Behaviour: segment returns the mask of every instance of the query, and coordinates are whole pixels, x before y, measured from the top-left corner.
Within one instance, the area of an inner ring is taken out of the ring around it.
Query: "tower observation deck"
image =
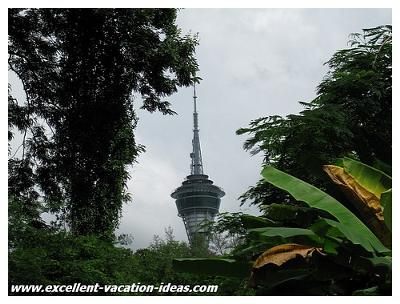
[[[203,171],[203,167],[200,144],[198,123],[197,102],[196,90],[194,86],[194,103],[192,153],[190,153],[191,162],[190,169],[190,173],[182,183],[170,196],[176,200],[176,204],[178,211],[178,216],[182,217],[189,241],[192,245],[196,235],[202,235],[206,241],[207,238],[207,232],[205,228],[201,227],[202,222],[209,221],[213,221],[219,210],[221,199],[225,194],[223,190],[214,184]]]

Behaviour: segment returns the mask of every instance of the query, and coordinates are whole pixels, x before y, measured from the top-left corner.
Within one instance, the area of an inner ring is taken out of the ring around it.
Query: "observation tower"
[[[190,173],[182,183],[170,196],[176,200],[176,205],[178,210],[178,214],[183,220],[190,245],[193,243],[197,235],[202,237],[208,246],[208,241],[206,228],[200,226],[207,220],[214,221],[215,216],[218,214],[221,200],[225,193],[222,189],[214,184],[203,171],[203,168],[199,135],[196,90],[194,86],[194,94],[193,98],[194,102],[193,125],[192,153],[190,153],[191,162],[190,169]]]

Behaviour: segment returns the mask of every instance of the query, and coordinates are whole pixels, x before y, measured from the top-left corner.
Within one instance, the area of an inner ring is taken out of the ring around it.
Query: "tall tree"
[[[350,42],[350,48],[337,51],[327,63],[330,70],[317,89],[317,97],[310,102],[300,103],[306,108],[298,114],[285,117],[271,116],[257,119],[251,122],[249,127],[239,129],[236,134],[247,134],[252,136],[244,143],[244,148],[254,153],[264,152],[264,163],[280,169],[330,192],[328,178],[321,168],[325,164],[331,163],[335,158],[350,155],[368,164],[382,163],[391,164],[392,108],[392,27],[388,25],[364,30],[362,34],[352,34]],[[285,193],[261,180],[241,197],[243,201],[249,200],[253,203],[262,205],[274,202],[288,202],[292,201]]]
[[[9,68],[21,79],[26,96],[26,103],[16,101],[11,92],[9,99],[9,131],[16,127],[23,133],[22,159],[10,158],[9,176],[18,179],[22,167],[29,176],[28,181],[18,188],[9,187],[10,196],[23,204],[28,201],[24,195],[30,190],[42,195],[46,209],[64,216],[74,234],[97,234],[109,236],[118,225],[122,204],[130,199],[124,188],[128,178],[127,165],[133,163],[143,147],[135,141],[134,130],[137,120],[132,100],[137,94],[143,101],[142,108],[152,112],[158,110],[165,114],[174,114],[165,98],[177,91],[179,86],[188,86],[198,80],[195,76],[198,66],[194,56],[197,39],[190,35],[183,36],[176,23],[177,9],[9,9]]]

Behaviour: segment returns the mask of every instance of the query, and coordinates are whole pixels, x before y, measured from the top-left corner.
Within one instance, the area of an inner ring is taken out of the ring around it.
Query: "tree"
[[[94,236],[77,236],[65,231],[29,228],[21,237],[20,245],[10,252],[8,261],[9,275],[9,286],[16,284],[41,284],[45,285],[60,284],[73,284],[77,282],[84,284],[126,284],[138,281],[137,267],[138,263],[131,250],[115,246],[111,243]]]
[[[350,155],[367,164],[391,164],[391,157],[392,69],[391,64],[392,28],[388,25],[364,30],[362,34],[352,34],[350,42],[351,48],[337,51],[327,63],[330,70],[317,89],[317,97],[310,102],[301,102],[305,109],[298,114],[289,115],[284,118],[280,116],[271,116],[257,119],[251,122],[249,127],[239,129],[236,134],[248,134],[252,136],[244,143],[244,148],[254,154],[260,152],[264,153],[264,164],[273,166],[310,183],[336,196],[340,196],[331,184],[322,169],[323,164],[331,163],[336,158]],[[271,203],[297,203],[284,192],[273,187],[261,179],[258,183],[241,196],[242,202],[249,200],[252,204],[267,205]]]
[[[169,283],[180,286],[188,285],[189,286],[210,284],[209,285],[218,285],[218,291],[215,295],[222,295],[243,294],[247,289],[244,288],[242,280],[234,279],[230,278],[212,277],[204,275],[181,273],[174,271],[172,263],[175,258],[189,257],[210,256],[204,248],[194,248],[185,242],[175,240],[172,228],[168,227],[165,231],[165,237],[155,236],[153,241],[148,248],[140,249],[135,252],[134,256],[137,261],[136,272],[137,281],[158,286],[162,283],[166,284]],[[205,293],[184,292],[184,293],[175,292],[161,293],[157,294],[172,295],[201,295]]]
[[[156,286],[171,284],[179,286],[191,286],[208,284],[219,286],[217,295],[229,295],[242,292],[241,281],[230,279],[178,273],[172,267],[172,259],[182,257],[193,256],[193,250],[187,243],[175,240],[172,229],[166,229],[164,237],[155,236],[153,241],[147,248],[139,249],[134,252],[93,235],[89,236],[78,236],[66,231],[53,228],[34,228],[30,226],[25,226],[25,230],[19,234],[14,246],[9,252],[8,266],[9,270],[9,286],[23,284],[32,285],[65,285],[77,283],[88,284],[113,285],[152,284]],[[200,292],[165,292],[155,290],[147,295],[200,295],[205,294]],[[126,241],[131,238],[126,235],[119,239],[120,245],[126,245]],[[113,294],[101,290],[90,295],[107,295]],[[138,291],[130,294],[123,292],[115,295],[142,295]],[[26,292],[18,292],[12,293],[10,287],[10,294],[17,295],[30,295]],[[88,293],[77,293],[83,295],[88,295]],[[48,293],[53,296],[56,293]]]
[[[204,224],[209,232],[209,249],[212,254],[221,256],[226,255],[230,253],[237,247],[242,244],[245,234],[245,230],[242,226],[242,220],[244,215],[241,213],[229,213],[226,212],[218,214],[216,221],[208,222]]]
[[[66,220],[74,234],[86,235],[94,233],[109,237],[118,225],[122,203],[131,200],[125,189],[128,176],[127,168],[145,148],[135,141],[134,131],[137,121],[133,101],[136,95],[140,95],[143,102],[142,108],[152,112],[158,110],[164,114],[174,114],[165,98],[177,91],[177,87],[190,85],[199,80],[195,75],[198,68],[194,55],[197,38],[189,35],[183,36],[175,23],[177,9],[9,9],[9,69],[17,75],[22,82],[27,102],[16,101],[9,90],[9,138],[13,137],[13,127],[23,133],[22,159],[10,158],[9,177],[20,179],[20,172],[29,173],[29,182],[23,183],[20,188],[10,187],[8,193],[22,204],[28,204],[30,200],[24,194],[34,191],[38,201],[40,195],[45,209],[59,215],[60,220]]]

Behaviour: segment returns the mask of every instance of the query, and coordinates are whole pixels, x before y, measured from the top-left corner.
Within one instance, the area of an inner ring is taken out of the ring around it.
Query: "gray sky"
[[[347,47],[348,35],[353,32],[359,32],[363,28],[392,23],[391,9],[185,9],[178,13],[178,22],[184,33],[199,33],[200,43],[196,52],[200,69],[199,76],[203,79],[197,89],[200,133],[204,170],[216,184],[224,189],[226,193],[222,200],[220,211],[242,211],[257,215],[257,208],[245,205],[241,208],[237,198],[260,178],[262,155],[251,156],[241,148],[247,137],[234,135],[237,129],[248,125],[251,120],[270,115],[296,113],[301,109],[297,101],[309,101],[315,97],[315,89],[327,71],[323,64],[339,49]],[[192,88],[183,88],[169,99],[178,115],[170,116],[138,110],[139,121],[136,131],[137,141],[146,146],[146,151],[130,169],[132,178],[128,183],[128,191],[132,194],[133,202],[124,206],[119,233],[131,233],[134,238],[132,249],[147,247],[155,234],[163,235],[165,227],[172,226],[177,240],[186,240],[183,222],[177,215],[175,203],[170,194],[189,173],[192,131],[192,113],[193,109]],[[135,107],[140,108],[139,97]],[[10,82],[15,82],[11,75]]]
[[[199,76],[203,78],[197,88],[201,145],[205,173],[218,185],[225,189],[226,195],[222,200],[220,211],[241,211],[256,214],[258,209],[246,205],[241,208],[237,198],[259,179],[262,155],[252,157],[241,148],[247,136],[236,136],[235,131],[240,127],[247,126],[251,120],[268,115],[296,113],[301,109],[297,101],[308,101],[315,97],[315,88],[328,70],[323,65],[338,49],[347,47],[348,35],[364,28],[391,23],[391,10],[387,9],[186,9],[179,12],[178,23],[184,32],[199,32],[200,42],[196,52],[200,69]],[[189,171],[192,131],[192,88],[184,88],[169,98],[178,116],[164,116],[158,113],[151,114],[139,109],[139,122],[136,132],[138,141],[147,146],[147,151],[138,158],[139,163],[132,168],[132,180],[127,184],[134,198],[133,203],[124,206],[120,229],[120,233],[132,233],[135,239],[132,247],[136,249],[148,245],[154,234],[162,235],[165,227],[172,226],[177,239],[186,240],[184,225],[178,216],[174,201],[169,195],[182,181]]]

